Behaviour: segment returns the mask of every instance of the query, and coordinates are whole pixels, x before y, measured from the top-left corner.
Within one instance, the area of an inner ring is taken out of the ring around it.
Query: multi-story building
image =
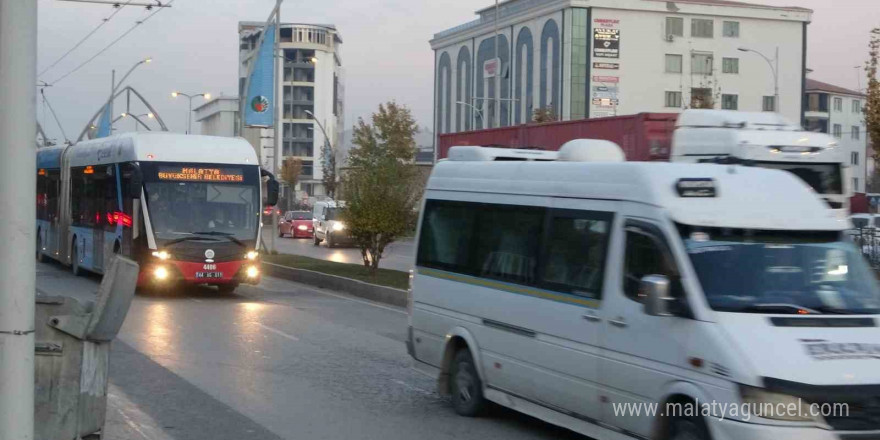
[[[303,167],[297,190],[300,196],[316,197],[324,195],[322,165],[326,155],[327,146],[337,147],[341,144],[344,125],[344,95],[341,51],[342,39],[334,25],[282,23],[279,30],[278,72],[276,112],[280,121],[281,141],[278,157],[274,157],[274,130],[261,128],[259,137],[260,155],[264,167],[271,170],[279,170],[284,159],[291,157],[302,159]],[[248,95],[243,90],[249,63],[256,54],[256,48],[264,23],[256,22],[239,22],[240,47],[239,84],[240,97]]]
[[[864,93],[807,78],[806,82],[805,117],[805,126],[808,130],[831,134],[838,139],[839,148],[847,152],[851,169],[852,186],[855,192],[860,193],[865,192],[866,176],[870,175],[869,171],[871,154],[867,151],[869,145],[864,112],[867,97]]]
[[[792,120],[801,120],[806,56],[806,34],[812,11],[796,7],[775,7],[720,0],[508,0],[495,7],[478,10],[479,19],[436,34],[430,43],[435,52],[435,130],[436,134],[527,123],[537,108],[551,109],[558,119],[566,120],[648,112],[676,112],[688,108],[707,108],[781,112]],[[778,102],[774,86],[778,52]]]

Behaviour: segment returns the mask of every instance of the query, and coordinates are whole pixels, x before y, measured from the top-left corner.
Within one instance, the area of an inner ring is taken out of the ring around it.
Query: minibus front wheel
[[[483,390],[482,383],[471,355],[467,348],[462,348],[456,354],[451,367],[451,393],[453,409],[460,415],[468,417],[472,417],[480,415],[484,410],[486,406],[486,401],[483,395]]]
[[[710,440],[710,436],[704,420],[700,417],[688,417],[680,416],[674,418],[670,424],[670,433],[667,438],[670,440]]]

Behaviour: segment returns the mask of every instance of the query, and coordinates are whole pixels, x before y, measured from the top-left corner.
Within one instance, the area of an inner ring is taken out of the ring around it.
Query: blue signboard
[[[258,52],[249,82],[245,107],[245,125],[257,127],[272,127],[274,122],[275,100],[275,79],[274,62],[275,26],[271,25],[266,28],[262,43],[258,50]]]

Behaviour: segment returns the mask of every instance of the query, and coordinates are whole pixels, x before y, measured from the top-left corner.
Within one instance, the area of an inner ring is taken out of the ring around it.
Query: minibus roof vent
[[[558,153],[558,160],[562,161],[579,162],[625,162],[626,158],[622,149],[615,143],[607,140],[585,139],[577,139],[565,143],[560,149]]]
[[[557,160],[558,154],[553,151],[546,151],[534,149],[523,149],[503,148],[472,146],[457,146],[450,148],[449,152],[448,159],[452,161],[552,161]]]

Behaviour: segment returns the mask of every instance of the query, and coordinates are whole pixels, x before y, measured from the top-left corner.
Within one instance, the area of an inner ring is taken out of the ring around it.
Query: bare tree
[[[285,182],[289,188],[291,193],[295,194],[296,187],[303,168],[302,159],[289,157],[284,159],[281,169],[281,180]],[[290,209],[290,197],[288,197],[286,206]]]
[[[553,106],[548,105],[548,106],[536,108],[533,113],[533,122],[540,123],[553,122],[558,121],[558,117]]]
[[[880,28],[874,28],[871,33],[871,37],[869,45],[869,58],[866,64],[865,70],[868,78],[867,99],[864,111],[866,127],[868,138],[873,146],[873,155],[876,160],[880,159],[880,80],[878,80],[878,68],[880,68]]]

